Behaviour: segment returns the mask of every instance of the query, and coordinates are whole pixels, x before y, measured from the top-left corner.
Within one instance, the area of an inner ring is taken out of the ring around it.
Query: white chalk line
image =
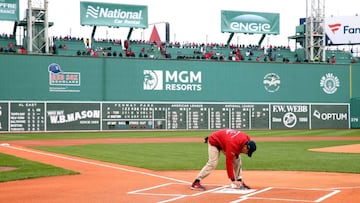
[[[331,197],[332,196],[333,196],[341,191],[339,190],[334,190],[333,192],[323,196],[323,197],[318,198],[320,199],[315,200],[315,202],[321,202],[326,199]]]
[[[181,180],[169,177],[163,176],[145,172],[135,170],[127,169],[122,167],[109,165],[107,164],[102,163],[98,163],[91,161],[80,159],[72,157],[68,157],[56,154],[46,153],[48,152],[37,151],[25,148],[18,147],[12,146],[5,146],[12,149],[28,152],[29,152],[46,156],[54,157],[67,160],[83,163],[97,166],[115,169],[132,173],[135,173],[150,176],[162,179],[164,179],[181,183],[191,184],[191,182]]]
[[[186,184],[191,184],[191,182],[177,179],[169,177],[135,170],[123,168],[124,167],[114,166],[110,165],[86,160],[49,153],[41,151],[38,151],[20,147],[11,146],[5,143],[0,145],[0,146],[10,148],[16,150],[34,153],[46,156],[54,157],[67,160],[88,164],[103,167],[110,168],[127,172],[140,174],[158,178]],[[342,191],[339,189],[349,189],[360,188],[360,187],[342,187],[325,189],[313,188],[294,188],[276,187],[279,188],[286,189],[309,190],[313,190],[332,191],[332,192],[321,197],[313,201],[309,200],[284,199],[280,198],[270,198],[252,197],[252,196],[272,189],[275,187],[269,187],[249,194],[243,195],[237,200],[230,202],[235,203],[243,201],[250,199],[264,199],[282,201],[280,200],[287,201],[291,201],[298,202],[296,201],[311,202],[321,202],[330,197]],[[227,186],[220,187],[190,195],[176,194],[150,194],[153,195],[175,196],[174,198],[159,202],[157,203],[165,203],[173,201],[184,198],[190,196],[197,196],[223,189],[229,187]],[[165,186],[172,184],[173,183],[167,183],[160,185],[156,186],[139,190],[128,192],[130,194],[145,194],[149,195],[149,193],[143,193],[141,192]]]
[[[262,190],[252,193],[241,196],[239,200],[232,201],[231,203],[236,203],[250,199],[269,200],[278,201],[282,201],[301,202],[312,202],[316,203],[324,201],[326,199],[331,197],[340,192],[342,191],[340,190],[329,189],[311,188],[301,188],[273,187],[269,187]],[[305,190],[318,191],[322,191],[331,192],[315,200],[307,200],[295,199],[279,198],[259,197],[253,197],[254,195],[268,191],[274,189],[279,189],[298,190]]]
[[[190,185],[192,183],[190,182],[181,180],[164,176],[154,174],[135,170],[128,169],[116,166],[108,165],[109,164],[99,163],[95,162],[68,156],[64,156],[57,154],[34,150],[26,148],[19,147],[7,145],[6,144],[4,145],[0,145],[0,146],[10,148],[16,150],[28,152],[45,156],[48,156],[63,159],[73,161],[87,164],[119,170],[132,173],[135,173],[168,180],[176,182]],[[172,195],[177,197],[171,199],[160,202],[158,203],[164,203],[169,202],[189,196],[190,195],[181,195],[177,196],[177,194],[172,194]],[[222,189],[229,186],[224,186],[222,187],[216,188],[212,190],[209,190],[191,195],[192,196],[197,196],[203,194],[212,192],[219,189]],[[166,183],[166,184],[155,186],[153,188],[159,187],[170,184],[172,183]],[[158,194],[156,195],[167,196],[171,196],[171,194]],[[142,190],[142,191],[150,190],[147,188],[143,189]],[[133,194],[136,192],[132,191]],[[149,194],[147,193],[142,193],[145,194]],[[137,191],[141,191],[141,190],[137,190]]]
[[[249,197],[260,193],[265,192],[272,189],[272,187],[267,187],[269,188],[265,188],[261,190],[248,194],[240,196],[240,199],[230,202],[231,203],[236,203],[247,200],[248,198],[249,200]]]

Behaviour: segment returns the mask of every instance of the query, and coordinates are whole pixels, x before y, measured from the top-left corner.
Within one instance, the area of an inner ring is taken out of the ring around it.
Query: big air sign
[[[148,10],[147,6],[137,5],[114,4],[93,2],[80,2],[80,21],[81,25],[102,26],[123,27],[146,28],[148,27]]]
[[[336,17],[327,17],[325,20],[325,30],[326,34],[329,39],[330,40],[326,43],[329,44],[339,45],[344,44],[359,44],[360,42],[360,16],[338,16]]]
[[[277,13],[261,13],[255,12],[233,11],[227,11],[221,10],[221,31],[224,32],[237,33],[260,34],[279,34],[280,21],[279,19],[280,15]]]

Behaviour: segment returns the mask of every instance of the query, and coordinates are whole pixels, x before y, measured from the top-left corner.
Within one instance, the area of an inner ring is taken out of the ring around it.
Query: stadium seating
[[[204,54],[200,52],[200,46],[168,46],[164,45],[164,50],[166,50],[166,54],[161,52],[159,48],[156,44],[133,41],[130,45],[129,49],[134,53],[134,57],[140,58],[169,59],[203,60],[205,60]],[[295,63],[304,62],[305,55],[304,49],[298,49],[294,51],[284,47],[278,47],[272,48],[271,53],[269,49],[264,50],[263,48],[241,46],[241,53],[243,56],[243,61],[256,61],[256,57],[261,62]],[[58,39],[54,41],[56,48],[56,53],[59,55],[71,56],[84,55],[89,55],[83,40],[64,40]],[[91,47],[93,50],[99,52],[98,57],[117,57],[121,56],[126,57],[124,48],[120,43],[116,43],[113,41],[93,41]],[[327,50],[326,55],[327,63],[333,55],[336,60],[336,64],[347,64],[357,62],[357,58],[353,57],[351,53],[341,50]],[[216,60],[232,60],[233,50],[225,46],[207,46],[205,52],[209,52],[211,51],[215,54],[209,59]],[[0,46],[6,46],[10,42],[6,40],[0,39]],[[252,56],[246,56],[246,51],[251,50]]]
[[[0,52],[10,52],[8,51],[16,52],[17,49],[15,45],[16,45],[16,40],[13,38],[4,38],[0,37]],[[9,44],[12,43],[13,45],[13,50],[9,50]]]

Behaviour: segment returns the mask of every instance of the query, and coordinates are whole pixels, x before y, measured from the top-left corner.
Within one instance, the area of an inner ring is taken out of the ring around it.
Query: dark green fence
[[[41,114],[44,122],[51,124],[50,115],[57,111],[47,112],[53,109],[59,109],[65,115],[75,116],[74,112],[83,105],[93,102],[94,107],[86,109],[86,113],[100,112],[101,102],[117,102],[121,104],[142,103],[146,105],[161,103],[189,103],[203,105],[211,104],[216,106],[199,107],[198,113],[206,114],[205,120],[210,118],[211,113],[231,117],[231,113],[238,112],[225,107],[215,113],[214,108],[221,108],[216,104],[241,105],[252,104],[256,110],[265,104],[264,116],[270,115],[275,117],[263,119],[248,119],[249,123],[241,124],[212,124],[206,123],[205,129],[211,129],[219,127],[251,128],[264,128],[313,128],[312,124],[326,128],[338,127],[347,128],[351,120],[352,127],[359,127],[360,104],[356,98],[360,98],[360,68],[359,64],[345,65],[314,64],[265,63],[249,62],[190,60],[163,60],[141,59],[126,59],[106,57],[102,58],[0,54],[0,95],[2,118],[1,129],[11,129],[19,124],[5,122],[9,116],[23,115],[21,108],[27,111],[26,105],[33,104],[37,106],[34,110]],[[81,112],[76,124],[60,121],[48,126],[40,122],[26,125],[28,129],[19,126],[19,130],[53,130],[66,129],[87,130],[127,128],[132,120],[117,120],[113,126],[111,120],[104,122],[98,118],[82,121]],[[153,123],[140,123],[136,128],[140,126],[147,126],[152,128],[171,129],[169,122],[158,121],[158,126]],[[298,105],[308,106],[307,112],[297,112],[292,110]],[[184,123],[180,120],[173,123],[181,129],[188,129],[189,124]],[[238,110],[246,115],[261,111]],[[187,116],[192,110],[183,109],[181,116]],[[277,104],[282,104],[283,111],[275,111]],[[163,115],[162,111],[154,110],[153,114]],[[293,127],[294,116],[300,119]],[[320,105],[316,113],[312,107]],[[13,112],[14,107],[19,108],[19,112]],[[46,102],[51,102],[45,109]],[[348,107],[350,103],[351,117]]]

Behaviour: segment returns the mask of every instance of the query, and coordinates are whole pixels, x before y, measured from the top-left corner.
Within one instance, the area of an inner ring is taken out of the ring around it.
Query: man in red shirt
[[[208,176],[217,165],[219,160],[221,150],[226,156],[226,168],[228,177],[231,181],[232,187],[237,188],[245,188],[250,189],[245,184],[242,179],[242,167],[240,153],[247,154],[250,158],[255,150],[256,152],[256,146],[255,142],[251,140],[247,134],[243,132],[231,129],[223,129],[217,131],[213,133],[207,138],[204,139],[208,142],[208,161],[199,173],[192,185],[190,189],[197,190],[206,190],[200,183],[200,181]]]

